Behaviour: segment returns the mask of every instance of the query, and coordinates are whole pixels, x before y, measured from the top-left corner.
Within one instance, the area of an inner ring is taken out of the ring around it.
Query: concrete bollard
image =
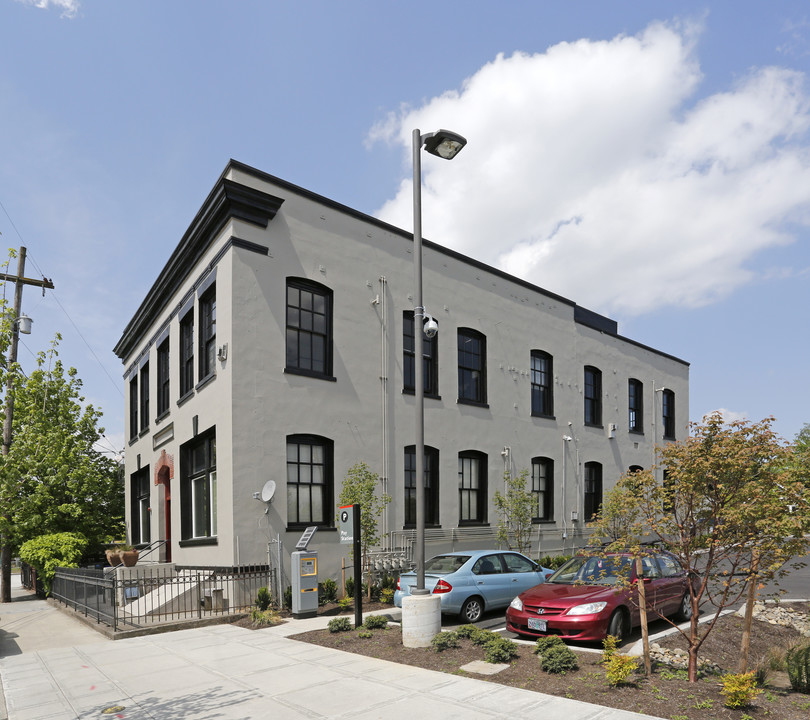
[[[402,603],[402,642],[404,647],[429,647],[433,637],[441,631],[441,598],[437,595],[428,594],[426,595],[410,595],[403,598]]]

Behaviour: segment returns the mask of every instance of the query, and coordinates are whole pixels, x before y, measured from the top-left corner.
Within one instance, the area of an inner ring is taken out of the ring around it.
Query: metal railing
[[[254,605],[258,588],[268,585],[268,566],[252,566],[235,568],[217,567],[195,567],[147,564],[143,566],[107,568],[100,570],[81,568],[57,568],[51,590],[52,597],[88,617],[117,631],[190,621],[248,611]]]

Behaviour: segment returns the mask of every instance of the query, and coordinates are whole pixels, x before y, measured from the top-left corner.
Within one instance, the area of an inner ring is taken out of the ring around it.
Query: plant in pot
[[[106,554],[108,561],[112,566],[116,566],[122,564],[126,567],[131,567],[136,564],[139,556],[139,551],[129,544],[117,544],[111,549],[106,550]]]

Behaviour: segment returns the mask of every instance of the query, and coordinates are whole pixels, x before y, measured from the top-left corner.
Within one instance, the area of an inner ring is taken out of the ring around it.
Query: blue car
[[[441,597],[441,613],[458,614],[461,620],[468,623],[477,622],[485,611],[507,607],[522,592],[543,582],[553,571],[539,565],[520,553],[509,551],[482,550],[469,552],[455,552],[435,556],[425,563],[425,588]],[[416,573],[412,571],[400,575],[393,603],[398,607],[402,607],[402,598],[409,595],[416,582]]]

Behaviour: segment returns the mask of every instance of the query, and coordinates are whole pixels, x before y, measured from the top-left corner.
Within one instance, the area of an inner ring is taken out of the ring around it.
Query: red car
[[[634,559],[628,554],[616,554],[605,557],[591,556],[576,556],[561,567],[543,583],[520,594],[512,602],[506,613],[507,630],[519,635],[532,636],[558,635],[565,639],[581,641],[601,641],[609,634],[623,640],[632,628],[640,624],[637,582]],[[673,615],[684,621],[692,617],[688,575],[678,560],[668,552],[658,552],[641,558],[649,619]]]

